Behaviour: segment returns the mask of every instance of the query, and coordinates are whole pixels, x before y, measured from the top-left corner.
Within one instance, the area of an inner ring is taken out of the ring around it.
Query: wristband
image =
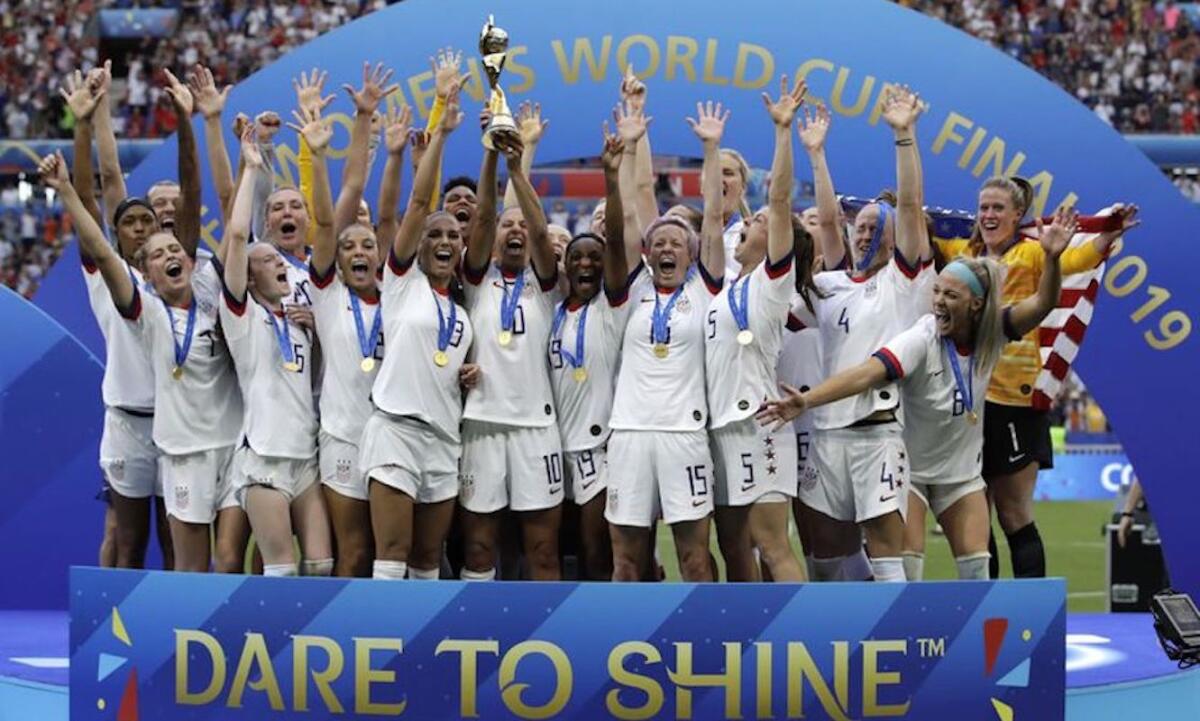
[[[895,141],[895,145],[899,147],[905,147],[910,146],[914,144],[914,140],[911,138],[904,138]]]
[[[1132,518],[1136,515],[1132,512],[1128,511],[1124,511],[1119,515],[1123,518]]]

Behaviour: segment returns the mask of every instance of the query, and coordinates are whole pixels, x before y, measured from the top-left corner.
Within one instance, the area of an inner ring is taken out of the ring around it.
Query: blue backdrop
[[[883,0],[836,0],[784,3],[771,0],[742,0],[733,14],[722,0],[693,0],[682,13],[677,3],[624,1],[568,5],[548,0],[509,2],[459,0],[450,14],[440,0],[410,0],[375,13],[302,47],[241,83],[232,94],[225,115],[274,109],[286,118],[294,104],[291,77],[315,65],[330,71],[329,88],[360,81],[362,61],[382,61],[396,70],[402,88],[389,102],[411,104],[424,117],[433,95],[428,56],[449,43],[472,55],[465,111],[474,116],[484,95],[476,52],[478,31],[489,11],[512,36],[511,58],[503,80],[513,105],[527,98],[539,101],[552,124],[539,150],[539,162],[594,154],[600,147],[599,127],[617,99],[622,66],[629,63],[647,82],[655,152],[698,156],[700,147],[683,120],[698,99],[719,99],[734,111],[725,140],[758,166],[768,165],[773,137],[758,95],[776,88],[779,73],[804,74],[814,99],[823,99],[835,112],[829,147],[830,166],[840,191],[866,196],[895,182],[891,133],[879,124],[877,101],[886,82],[913,86],[931,105],[918,130],[929,203],[971,209],[982,180],[996,173],[1019,173],[1033,180],[1039,212],[1069,199],[1092,211],[1120,199],[1143,207],[1144,224],[1110,262],[1094,325],[1076,367],[1111,419],[1146,486],[1164,536],[1173,580],[1181,587],[1200,594],[1200,557],[1188,549],[1197,443],[1188,423],[1198,402],[1196,384],[1182,382],[1197,366],[1197,346],[1191,330],[1197,302],[1193,271],[1200,251],[1184,234],[1200,217],[1150,162],[1069,95],[1005,55],[941,23]],[[78,269],[65,262],[55,269],[39,301],[72,333],[95,333]],[[476,173],[481,150],[470,122],[455,134],[447,149],[446,174]],[[132,173],[130,190],[142,193],[154,180],[175,176],[175,145],[170,140]],[[333,145],[339,157],[348,142],[350,103],[343,95],[331,109],[338,124]],[[294,134],[284,130],[279,139],[283,179],[294,179]],[[82,402],[98,395],[92,391],[75,406],[80,423],[98,427],[99,409]],[[73,493],[90,494],[91,476],[74,479]],[[375,165],[367,197],[374,199],[381,162]],[[206,212],[207,232],[221,232],[213,212]],[[46,455],[51,447],[26,447],[22,452]],[[207,207],[217,207],[210,187],[205,190]],[[808,173],[801,153],[797,173]],[[338,178],[340,157],[331,170]]]

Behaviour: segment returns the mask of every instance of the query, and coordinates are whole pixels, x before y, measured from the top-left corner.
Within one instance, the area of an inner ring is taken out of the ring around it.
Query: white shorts
[[[100,466],[106,482],[111,489],[123,497],[132,498],[146,498],[153,495],[162,496],[163,490],[158,466],[159,452],[152,439],[153,416],[137,416],[116,408],[106,408],[100,448]]]
[[[563,455],[563,469],[566,476],[565,490],[566,498],[572,500],[579,506],[587,504],[607,487],[608,472],[607,447],[603,444],[592,449],[580,451],[566,451]]]
[[[939,517],[958,501],[974,492],[986,492],[986,485],[981,476],[970,480],[956,483],[942,484],[930,484],[913,482],[911,489],[913,494],[922,501],[926,507],[933,511],[935,517]]]
[[[477,513],[491,513],[507,507],[514,511],[543,510],[561,504],[564,491],[561,443],[558,427],[553,424],[546,427],[517,427],[470,420],[463,422],[463,448],[460,478],[460,502],[466,510]]]
[[[791,501],[793,498],[780,491],[768,491],[753,502],[756,504],[764,504],[785,503]]]
[[[796,497],[809,508],[815,508],[814,504],[819,502],[824,493],[821,482],[821,475],[815,459],[815,447],[822,432],[815,430],[796,433],[798,455],[797,470],[797,492]]]
[[[318,437],[319,452],[318,457],[321,483],[342,496],[363,501],[368,501],[366,476],[360,470],[359,462],[360,450],[357,444],[347,442],[322,430]]]
[[[200,524],[211,524],[219,511],[238,506],[231,477],[231,461],[234,454],[234,445],[181,455],[161,454],[159,462],[160,472],[164,489],[164,499],[168,514],[184,522]]]
[[[794,495],[796,487],[797,448],[795,435],[789,429],[777,434],[751,417],[711,431],[710,436],[713,464],[715,468],[715,503],[719,506],[744,506],[752,504],[762,495],[773,491]]]
[[[819,482],[813,492],[801,496],[807,505],[837,520],[861,522],[886,515],[894,511],[906,516],[909,485],[909,463],[899,423],[876,425],[821,431],[816,438],[814,459],[818,470]]]
[[[661,511],[665,523],[671,524],[701,519],[711,514],[714,506],[710,484],[712,477],[712,464],[706,431],[641,431],[615,430],[609,441],[609,477],[606,519],[616,525],[650,528]]]
[[[459,492],[458,472],[461,445],[439,433],[430,425],[415,419],[375,411],[366,423],[361,444],[358,465],[364,472],[364,485],[371,479],[404,493],[417,503],[428,504],[441,502],[454,498]]]
[[[261,486],[280,491],[291,503],[316,482],[318,474],[317,461],[315,456],[303,459],[261,455],[245,444],[235,452],[231,474],[239,505],[244,508],[246,504],[246,490],[252,486]]]

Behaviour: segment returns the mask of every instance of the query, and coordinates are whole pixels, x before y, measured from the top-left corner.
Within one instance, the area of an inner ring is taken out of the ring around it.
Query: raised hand
[[[411,131],[412,161],[414,170],[418,168],[423,157],[429,145],[429,135],[425,130],[416,129]]]
[[[98,97],[109,90],[111,86],[111,60],[106,60],[102,66],[95,68],[88,73],[87,78],[87,82],[93,93]]]
[[[399,89],[399,84],[385,85],[394,73],[391,69],[385,69],[382,63],[377,63],[372,70],[370,63],[364,62],[362,87],[356,91],[350,84],[343,84],[343,88],[350,96],[358,113],[368,115],[374,113],[382,99]]]
[[[192,115],[194,108],[194,100],[191,91],[168,69],[163,69],[163,73],[166,80],[165,92],[170,96],[177,114],[181,117],[188,118]]]
[[[1119,230],[1115,232],[1119,235],[1124,233],[1139,225],[1141,221],[1136,219],[1139,208],[1135,205],[1126,205],[1122,203],[1118,203],[1113,206],[1112,215],[1121,219],[1121,226]]]
[[[531,103],[527,101],[521,103],[515,118],[523,145],[537,145],[549,124],[549,120],[542,121],[540,103]]]
[[[435,81],[435,88],[436,96],[444,100],[449,97],[456,87],[461,87],[470,76],[460,73],[462,53],[448,46],[437,51],[436,57],[429,58]]]
[[[78,120],[85,121],[91,117],[105,91],[99,88],[94,90],[90,81],[91,73],[86,80],[81,71],[76,70],[65,78],[64,88],[60,88],[60,93],[68,105],[72,113]]]
[[[803,118],[798,126],[798,133],[800,141],[809,152],[813,152],[823,149],[827,135],[831,119],[829,111],[823,103],[817,103],[815,114],[806,106]]]
[[[788,77],[785,73],[780,79],[780,95],[778,100],[772,101],[768,93],[764,92],[761,97],[775,126],[789,128],[794,119],[807,91],[807,87],[804,79],[798,79],[789,92],[788,85]]]
[[[257,142],[264,144],[272,143],[274,137],[282,127],[282,122],[278,114],[272,111],[265,111],[257,115],[254,120],[253,124],[256,129],[257,136]]]
[[[392,155],[400,155],[408,143],[411,129],[412,111],[407,105],[397,109],[389,109],[385,121],[385,128],[384,133],[387,152]]]
[[[1047,256],[1053,258],[1058,258],[1069,244],[1078,227],[1078,214],[1074,208],[1068,207],[1060,207],[1055,213],[1050,225],[1044,227],[1040,219],[1037,222],[1040,243]]]
[[[730,110],[724,110],[722,105],[719,101],[715,105],[711,100],[706,103],[697,102],[697,118],[687,117],[686,121],[697,136],[704,144],[719,144],[723,134],[725,124],[730,114]]]
[[[315,106],[293,111],[293,116],[297,122],[286,124],[292,129],[303,136],[305,142],[314,154],[324,154],[332,136],[332,127],[327,119],[322,119],[319,111]]]
[[[807,402],[802,392],[789,384],[781,383],[780,388],[784,393],[784,397],[778,400],[768,400],[755,416],[762,426],[773,424],[772,430],[777,431],[782,428],[789,422],[802,414],[807,409]]]
[[[456,85],[452,90],[449,96],[445,99],[446,105],[439,128],[440,131],[446,134],[453,132],[462,122],[465,116],[461,110],[459,101],[461,86]]]
[[[256,142],[257,128],[255,123],[251,122],[244,127],[241,137],[241,153],[244,164],[247,168],[260,169],[265,168],[265,161],[261,152]]]
[[[883,119],[896,131],[911,129],[925,108],[918,95],[906,86],[889,86],[884,102]]]
[[[633,112],[640,114],[644,113],[647,94],[647,87],[633,72],[631,65],[627,65],[625,73],[621,83],[620,90],[621,101]]]
[[[514,134],[508,133],[500,133],[493,136],[496,147],[505,157],[510,173],[517,172],[521,172],[520,164],[522,156],[524,152],[524,146],[521,138]]]
[[[646,133],[649,125],[653,118],[645,116],[641,107],[636,107],[627,101],[614,107],[613,116],[617,134],[626,145],[631,146],[637,143]]]
[[[226,84],[221,90],[217,89],[212,71],[203,65],[197,64],[189,75],[188,84],[194,100],[195,108],[206,120],[219,117],[222,113],[232,86]]]
[[[310,74],[306,74],[302,71],[299,78],[293,78],[293,87],[296,93],[298,107],[302,113],[314,108],[318,113],[322,111],[335,99],[335,95],[323,96],[324,85],[327,78],[327,72],[313,68]]]
[[[54,153],[46,156],[38,163],[38,170],[43,184],[53,189],[60,194],[66,189],[70,188],[70,180],[65,160],[60,150]]]
[[[622,160],[626,140],[618,134],[611,133],[606,120],[602,126],[604,146],[600,155],[605,172],[614,173],[619,170]]]

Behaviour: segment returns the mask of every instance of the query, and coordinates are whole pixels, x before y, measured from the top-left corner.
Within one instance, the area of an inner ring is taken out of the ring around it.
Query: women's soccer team
[[[1037,471],[1052,464],[1047,416],[1031,404],[1039,364],[1037,328],[1058,302],[1062,276],[1095,268],[1118,236],[1136,225],[1136,207],[1117,204],[1105,217],[1081,218],[1068,207],[1026,223],[1033,192],[1020,178],[992,178],[981,188],[973,238],[932,238],[915,131],[924,104],[904,86],[886,90],[881,117],[895,138],[896,186],[853,212],[838,200],[824,150],[832,119],[824,107],[805,107],[806,84],[781,78],[778,95],[763,94],[764,117],[744,121],[775,132],[766,206],[754,212],[745,201],[750,169],[738,151],[721,146],[730,111],[703,101],[687,119],[702,159],[702,209],[678,205],[661,212],[655,197],[646,85],[629,74],[597,142],[606,192],[589,232],[573,235],[548,223],[529,173],[546,125],[537,106],[521,105],[514,131],[487,135],[478,178],[439,179],[445,146],[463,124],[461,54],[447,48],[431,59],[437,92],[426,130],[414,130],[409,110],[380,113],[392,71],[365,63],[360,87],[344,86],[354,107],[350,146],[335,199],[326,163],[332,133],[322,71],[300,74],[289,128],[299,134],[299,187],[276,183],[273,139],[285,123],[275,112],[234,119],[240,149],[235,172],[226,148],[222,118],[227,94],[201,66],[183,82],[167,71],[165,92],[179,117],[179,179],[156,182],[145,198],[127,195],[111,127],[109,66],[68,77],[62,92],[76,118],[73,172],[59,153],[41,161],[40,173],[75,219],[91,307],[107,342],[101,463],[108,505],[101,564],[141,568],[155,524],[166,566],[177,570],[412,579],[562,579],[566,539],[580,579],[630,581],[661,579],[655,547],[659,522],[669,527],[684,581],[716,581],[711,524],[728,581],[921,580],[927,510],[940,522],[963,580],[998,576],[990,510],[995,507],[1018,578],[1045,575],[1045,554],[1031,511]],[[205,150],[224,232],[207,248],[200,241],[201,162],[190,120],[204,117]],[[806,150],[815,182],[815,207],[793,212],[794,137]],[[362,195],[380,148],[387,156],[374,209]],[[413,189],[400,212],[405,149],[411,148]],[[498,202],[497,170],[505,163],[508,189]],[[802,563],[790,538],[793,519],[804,551]],[[93,142],[99,159],[100,194],[94,192]]]

